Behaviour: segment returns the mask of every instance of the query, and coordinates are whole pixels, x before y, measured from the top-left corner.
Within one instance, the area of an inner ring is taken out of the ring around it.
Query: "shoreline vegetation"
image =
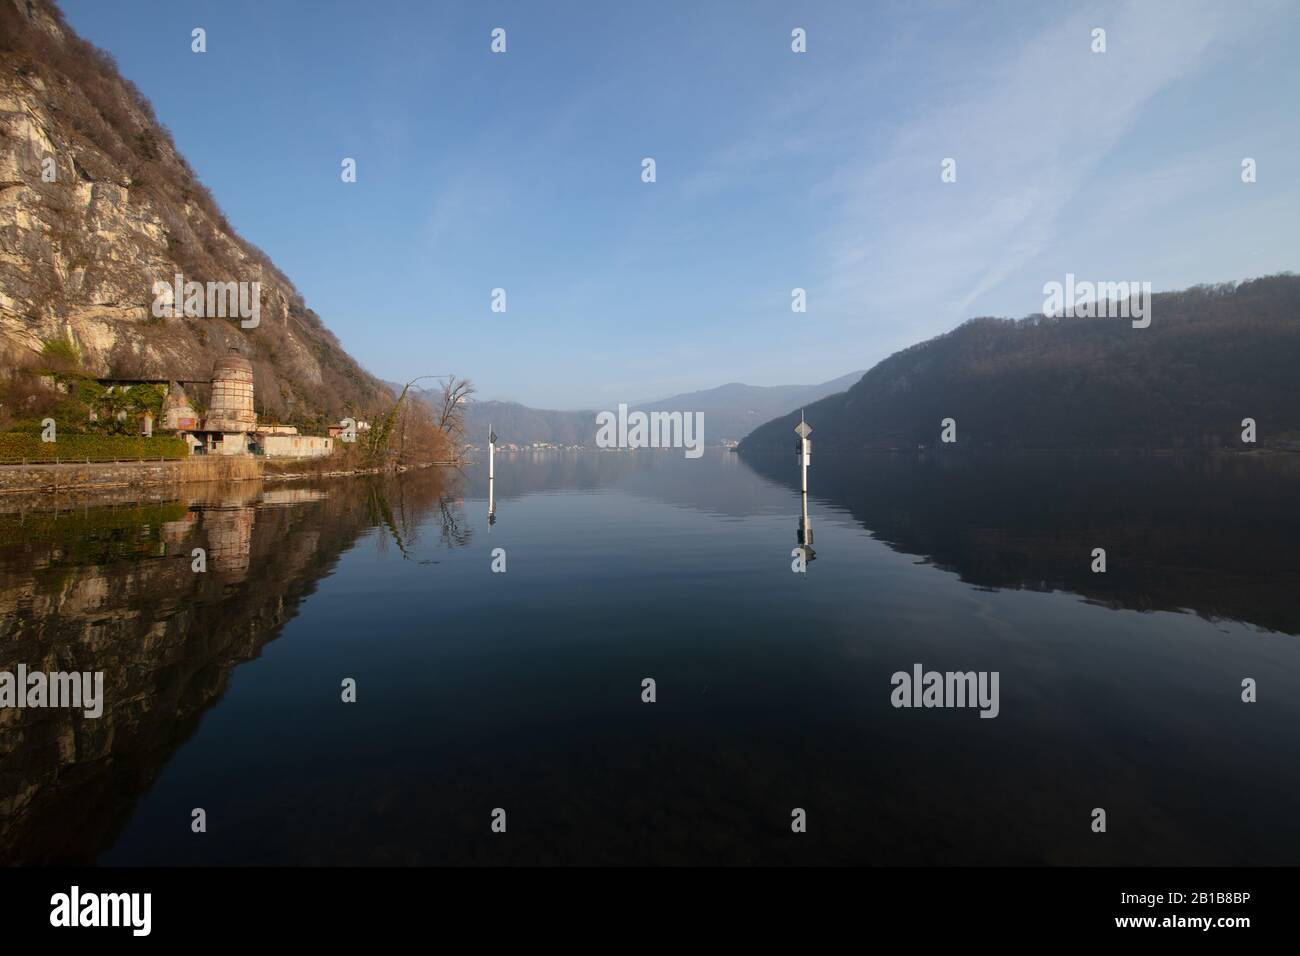
[[[464,464],[463,404],[474,391],[470,381],[452,376],[443,377],[440,405],[407,400],[413,381],[369,415],[359,430],[355,418],[338,422],[352,429],[352,439],[343,434],[321,457],[193,454],[181,431],[165,427],[164,434],[148,435],[154,421],[166,422],[161,406],[166,390],[151,387],[142,390],[153,405],[132,398],[129,390],[116,402],[116,393],[78,369],[82,385],[94,384],[79,391],[66,386],[67,368],[62,371],[45,358],[30,357],[23,369],[0,388],[0,433],[0,495],[130,487],[173,486],[199,482],[255,480],[273,481],[404,472],[415,468]],[[11,408],[23,408],[24,418],[14,419]]]

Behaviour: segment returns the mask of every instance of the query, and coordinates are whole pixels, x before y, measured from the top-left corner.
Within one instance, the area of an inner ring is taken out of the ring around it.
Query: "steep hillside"
[[[1153,296],[1150,328],[1132,329],[1129,319],[973,319],[951,332],[892,355],[874,367],[849,390],[806,408],[816,450],[909,449],[940,444],[940,421],[955,418],[958,448],[1125,449],[1300,447],[1300,277],[1290,274]],[[764,424],[742,442],[742,452],[792,451],[797,412]],[[1256,419],[1258,444],[1244,447],[1240,439],[1243,418]]]
[[[138,90],[119,74],[111,57],[75,36],[49,0],[0,0],[0,365],[10,368],[28,363],[53,343],[61,355],[69,353],[93,376],[118,378],[207,379],[215,359],[235,345],[253,362],[260,412],[288,421],[316,425],[352,409],[372,413],[388,393],[352,359],[270,259],[235,233]],[[242,329],[238,319],[205,317],[156,318],[154,282],[171,283],[178,272],[189,282],[260,282],[260,325]]]

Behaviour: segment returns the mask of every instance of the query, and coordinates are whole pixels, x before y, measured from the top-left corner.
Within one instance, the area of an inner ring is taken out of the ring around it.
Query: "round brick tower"
[[[209,410],[204,426],[205,431],[236,432],[248,432],[256,429],[256,417],[254,406],[253,370],[250,362],[232,348],[229,354],[218,360],[214,365]]]

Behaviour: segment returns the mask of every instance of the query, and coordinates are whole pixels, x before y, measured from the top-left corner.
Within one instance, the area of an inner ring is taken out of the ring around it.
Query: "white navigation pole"
[[[802,493],[806,495],[808,490],[807,472],[810,462],[810,454],[811,446],[809,436],[813,429],[804,421],[803,412],[801,409],[801,421],[795,429],[798,438],[796,453],[800,463],[802,480],[801,485]]]
[[[811,446],[809,436],[812,431],[804,419],[803,411],[801,409],[801,421],[795,429],[797,436],[796,452],[801,468],[801,496],[802,510],[797,537],[798,542],[804,553],[804,562],[811,562],[814,557],[812,546],[813,536],[808,509],[808,482],[807,478]]]
[[[488,437],[489,445],[489,526],[495,522],[494,470],[496,436],[490,424]]]

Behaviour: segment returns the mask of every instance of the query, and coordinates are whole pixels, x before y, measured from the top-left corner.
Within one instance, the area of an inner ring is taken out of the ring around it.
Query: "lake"
[[[713,449],[700,458],[644,451],[498,454],[494,523],[489,523],[486,467],[296,484],[243,483],[53,504],[0,500],[0,669],[104,672],[103,717],[59,709],[0,709],[0,862],[136,864],[1300,864],[1300,462],[1285,458],[888,455],[812,458],[808,514],[814,538],[804,574],[792,571],[803,512],[794,457],[751,460]],[[896,707],[894,674],[926,671],[998,674],[997,717],[973,707]],[[206,833],[191,832],[194,809],[205,811]],[[204,548],[206,571],[193,571],[193,549]],[[1105,549],[1106,571],[1093,572],[1095,548]],[[492,832],[498,807],[507,832]],[[796,808],[807,832],[791,831]]]

